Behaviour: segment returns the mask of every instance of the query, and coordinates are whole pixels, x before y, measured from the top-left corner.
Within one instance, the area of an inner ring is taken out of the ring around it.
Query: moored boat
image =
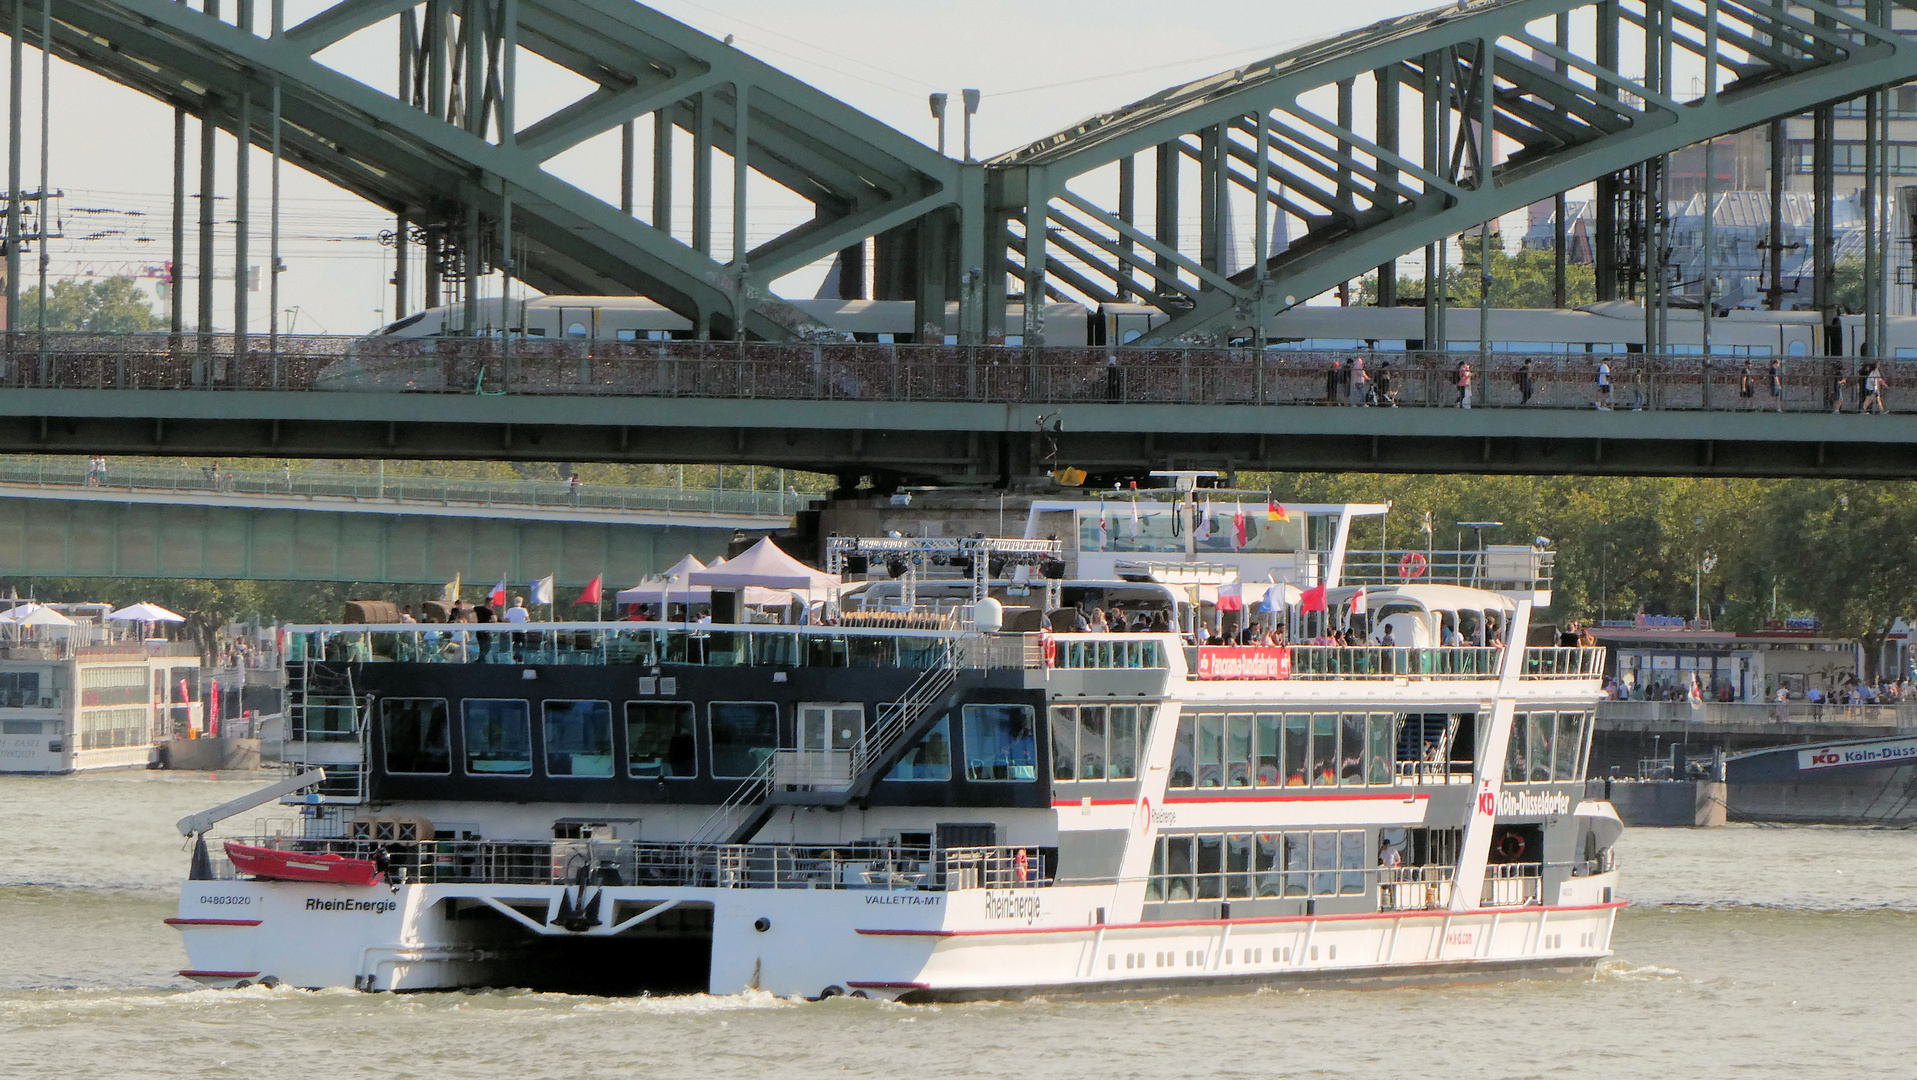
[[[1075,546],[1035,539],[834,539],[829,569],[868,580],[849,584],[761,552],[687,585],[711,589],[712,622],[643,618],[617,623],[328,625],[288,627],[290,756],[308,769],[277,843],[306,859],[383,860],[386,884],[351,888],[257,876],[238,860],[208,860],[184,883],[178,918],[194,977],[216,986],[271,976],[293,985],[405,990],[505,985],[618,992],[688,990],[938,1000],[1049,994],[1116,995],[1308,984],[1367,985],[1590,971],[1608,953],[1617,908],[1616,815],[1582,785],[1603,652],[1529,640],[1531,603],[1548,589],[1548,551],[1491,565],[1484,553],[1347,552],[1351,523],[1382,505],[1264,506],[1260,535],[1238,515],[1239,550],[1198,558],[1188,530],[1164,530],[1186,550],[1106,555],[1104,510],[1079,502]],[[1187,490],[1154,505],[1154,514],[1201,512]],[[1355,642],[1311,644],[1338,623],[1352,626]],[[746,589],[783,591],[755,611]],[[1132,539],[1154,535],[1141,510]]]

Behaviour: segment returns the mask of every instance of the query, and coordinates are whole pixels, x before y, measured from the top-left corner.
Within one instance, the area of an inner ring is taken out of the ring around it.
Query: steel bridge
[[[696,389],[644,380],[592,400],[488,390],[462,397],[394,393],[324,394],[284,373],[282,342],[212,341],[210,276],[199,282],[199,331],[185,393],[102,373],[63,382],[47,345],[11,339],[3,413],[27,419],[0,433],[0,448],[186,453],[283,453],[735,461],[945,478],[1008,478],[1057,462],[1124,472],[1163,464],[1795,475],[1909,475],[1913,439],[1907,418],[1760,417],[1688,413],[1571,415],[1489,410],[1411,415],[1296,408],[1253,352],[1215,381],[1238,389],[1153,396],[1045,388],[980,389],[979,362],[1096,382],[1103,362],[1047,350],[1040,304],[1008,328],[1008,297],[1147,304],[1160,316],[1116,366],[1159,364],[1149,346],[1259,344],[1265,316],[1382,266],[1381,300],[1394,303],[1391,261],[1511,211],[1595,180],[1599,295],[1664,296],[1661,159],[1684,146],[1809,110],[1819,119],[1813,162],[1829,195],[1833,103],[1862,98],[1883,118],[1885,87],[1917,78],[1917,40],[1892,31],[1891,16],[1916,0],[1476,0],[1386,22],[1156,94],[985,162],[956,161],[757,61],[639,4],[597,0],[344,0],[293,26],[250,1],[16,0],[0,6],[16,50],[24,41],[176,106],[176,206],[185,203],[185,115],[200,117],[202,192],[210,192],[213,129],[227,130],[389,209],[397,219],[399,304],[416,269],[432,302],[478,296],[493,271],[547,290],[645,294],[692,320],[701,336],[739,341],[737,354],[692,356]],[[957,302],[960,357],[945,360],[937,394],[842,392],[812,361],[836,340],[774,293],[778,278],[837,253],[851,269],[871,257],[876,296],[916,302],[921,341],[941,341],[947,302]],[[592,90],[543,116],[520,110],[520,59],[547,61],[586,79]],[[559,153],[616,140],[617,202],[558,179],[547,167]],[[776,189],[813,207],[810,221],[748,249],[757,192]],[[392,83],[363,82],[328,63],[328,49],[391,50]],[[1812,243],[1819,304],[1835,302],[1827,196]],[[1872,242],[1883,244],[1888,161],[1880,152],[1865,180]],[[235,260],[248,264],[247,175],[240,169]],[[1229,239],[1248,216],[1256,258],[1236,268]],[[201,198],[200,265],[213,266],[211,198]],[[782,388],[773,373],[812,365],[809,390]],[[1272,212],[1293,223],[1288,247],[1272,252]],[[1645,305],[1650,352],[1662,341],[1656,301]],[[689,176],[691,219],[671,213]],[[1031,352],[993,352],[1013,332]],[[1444,296],[1430,295],[1427,321],[1443,319]],[[184,260],[184,227],[176,211],[175,260]],[[21,236],[16,197],[8,235]]]
[[[283,484],[278,473],[209,476],[204,486],[193,483],[200,470],[181,470],[183,483],[170,485],[117,461],[108,486],[89,486],[78,475],[47,477],[0,476],[0,568],[9,576],[169,577],[439,584],[461,575],[466,584],[490,585],[503,574],[522,591],[528,581],[553,573],[562,587],[579,585],[600,574],[615,589],[657,573],[689,551],[708,560],[724,554],[736,531],[785,527],[792,518],[777,511],[779,499],[750,499],[751,492],[713,493],[669,490],[624,493],[625,508],[526,499],[523,492],[487,493],[484,483],[394,479],[376,493],[371,479],[316,488],[306,477]]]
[[[399,243],[398,308],[402,313],[416,246],[430,304],[478,290],[483,275],[499,269],[544,291],[649,295],[721,339],[792,340],[821,332],[772,291],[776,279],[841,251],[861,264],[870,239],[878,298],[918,300],[921,328],[942,334],[946,301],[958,302],[963,344],[1003,339],[1008,295],[1153,304],[1165,317],[1142,341],[1211,340],[1261,325],[1260,313],[1290,306],[1513,210],[1594,180],[1601,184],[1596,246],[1601,291],[1657,286],[1657,162],[1674,150],[1811,109],[1820,117],[1819,174],[1831,174],[1829,105],[1917,78],[1917,41],[1891,30],[1892,12],[1917,8],[1916,0],[1472,0],[1382,23],[1158,93],[982,163],[955,161],[789,76],[644,6],[614,0],[343,0],[289,27],[280,1],[237,0],[17,0],[1,7],[13,36],[200,117],[392,211]],[[543,116],[521,109],[520,59],[545,61],[585,79],[591,90]],[[560,180],[546,167],[562,152],[618,134],[602,165],[619,174],[617,203]],[[811,206],[811,219],[749,249],[757,193],[778,191]],[[359,58],[387,50],[394,79],[378,85],[344,74],[326,54],[347,42]],[[1228,239],[1250,216],[1258,258],[1234,268]],[[237,175],[238,264],[248,264],[247,176]],[[1270,254],[1271,211],[1299,224],[1287,248]],[[212,266],[211,199],[202,199],[201,266]],[[185,126],[176,129],[176,196],[185,199]],[[1026,305],[1025,343],[1044,340],[1039,305]],[[675,190],[689,175],[691,220],[674,220]],[[211,276],[200,281],[200,330],[211,331]],[[202,134],[202,187],[211,187],[213,143]],[[184,231],[176,216],[175,264],[184,263]],[[1816,246],[1829,246],[1827,198]]]
[[[19,360],[37,379],[0,380],[0,453],[409,458],[657,463],[726,461],[836,473],[845,487],[868,475],[881,484],[912,480],[1003,484],[1071,465],[1106,480],[1138,475],[1147,468],[1883,478],[1917,477],[1917,360],[1885,360],[1891,411],[1863,413],[1850,366],[1807,364],[1779,380],[1779,395],[1741,396],[1741,370],[1691,357],[1583,356],[1532,358],[1528,401],[1511,379],[1521,357],[1495,357],[1479,374],[1471,409],[1457,408],[1452,355],[1404,354],[1392,371],[1390,403],[1358,408],[1345,393],[1326,394],[1335,356],[1193,349],[1082,350],[851,345],[550,344],[541,352],[470,341],[435,352],[320,349],[311,354],[219,359],[208,369],[191,349],[169,350],[162,334],[142,353],[124,339],[63,341],[47,367]],[[1612,393],[1596,392],[1597,364],[1607,364]]]

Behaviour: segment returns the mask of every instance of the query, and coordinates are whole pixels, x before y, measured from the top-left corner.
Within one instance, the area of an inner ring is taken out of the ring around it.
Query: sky
[[[1155,91],[1383,19],[1432,6],[1428,0],[1351,0],[1338,4],[1186,0],[1174,7],[1137,0],[1053,0],[956,0],[935,6],[868,0],[776,2],[771,0],[656,0],[656,9],[740,48],[930,145],[936,135],[926,96],[936,90],[953,95],[948,152],[958,155],[958,91],[974,86],[985,94],[973,134],[976,155],[989,157]],[[169,258],[172,109],[59,61],[52,66],[48,186],[63,192],[60,233],[48,250],[52,278],[150,274]],[[389,320],[392,254],[377,238],[394,223],[381,210],[289,165],[282,173],[281,329],[301,333],[360,334]],[[234,141],[220,137],[217,280],[215,321],[224,329],[232,321],[231,189]],[[390,24],[344,42],[321,58],[348,73],[376,80],[392,65]],[[601,193],[617,189],[617,161],[606,161],[602,140],[548,163],[553,173]],[[39,186],[39,58],[28,50],[24,187]],[[268,155],[254,150],[251,265],[267,264]],[[522,65],[521,125],[531,120],[542,73]],[[249,300],[252,330],[265,331],[270,306],[265,283]],[[287,0],[288,24],[326,5],[308,0]],[[543,100],[561,104],[571,88],[566,79],[549,78]],[[194,268],[196,206],[188,205],[189,274]],[[23,292],[36,287],[34,255],[23,260]],[[810,295],[809,281],[798,275],[784,283],[789,294]],[[189,157],[197,151],[198,123],[189,120]],[[196,187],[197,161],[189,161],[189,192]]]

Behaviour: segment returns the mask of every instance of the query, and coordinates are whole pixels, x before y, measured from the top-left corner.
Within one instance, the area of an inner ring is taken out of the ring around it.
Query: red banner
[[[1292,666],[1290,652],[1286,646],[1200,646],[1198,650],[1196,678],[1205,679],[1252,679],[1281,680],[1291,678]]]

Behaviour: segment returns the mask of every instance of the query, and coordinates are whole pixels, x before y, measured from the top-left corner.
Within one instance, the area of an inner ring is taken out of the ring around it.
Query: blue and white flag
[[[549,575],[530,583],[531,601],[536,604],[544,604],[551,605],[554,601],[554,575]]]

